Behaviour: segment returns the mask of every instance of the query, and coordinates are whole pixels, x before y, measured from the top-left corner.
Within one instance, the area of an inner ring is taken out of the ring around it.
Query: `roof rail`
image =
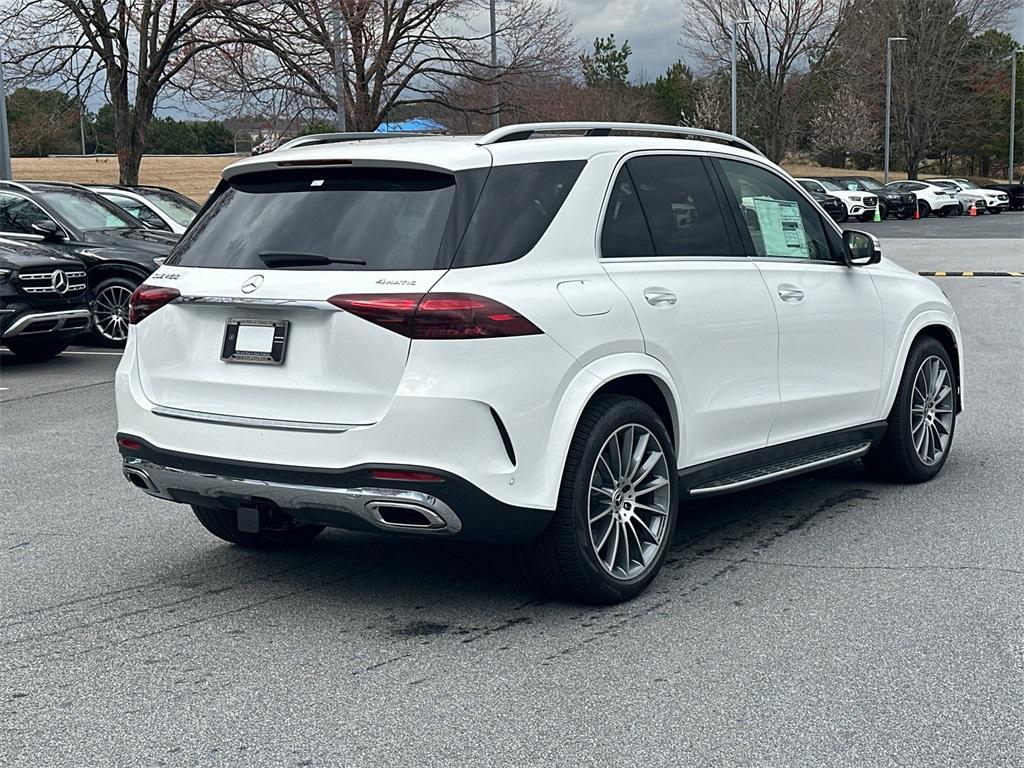
[[[750,151],[762,156],[764,154],[752,144],[736,136],[721,132],[696,128],[677,126],[641,123],[617,122],[551,122],[508,125],[494,130],[480,138],[477,142],[478,146],[528,139],[536,133],[585,132],[585,136],[609,136],[613,131],[649,134],[669,134],[684,138],[688,137],[713,140]]]
[[[339,142],[377,140],[405,137],[414,137],[435,136],[444,134],[421,132],[399,132],[350,132],[313,134],[301,136],[291,140],[283,144],[274,151],[299,147]]]
[[[16,182],[12,180],[0,180],[0,184],[15,188],[27,192],[31,192],[32,190],[23,184]]]
[[[31,184],[50,185],[54,186],[67,187],[91,192],[88,186],[75,182],[55,180],[25,179],[23,183],[12,182],[8,181],[0,182],[1,183],[11,184],[27,192],[35,192],[31,188],[25,185]],[[96,186],[110,186],[100,184]]]

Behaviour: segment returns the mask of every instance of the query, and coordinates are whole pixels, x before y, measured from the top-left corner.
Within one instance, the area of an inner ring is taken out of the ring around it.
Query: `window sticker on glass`
[[[761,197],[754,197],[753,202],[763,240],[765,256],[772,257],[785,257],[810,258],[810,249],[797,202]]]

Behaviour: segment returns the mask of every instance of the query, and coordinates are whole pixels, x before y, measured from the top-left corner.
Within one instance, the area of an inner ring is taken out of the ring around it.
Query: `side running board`
[[[814,470],[860,458],[870,450],[873,441],[866,440],[830,448],[718,477],[702,483],[689,489],[689,495],[693,497],[732,492]]]

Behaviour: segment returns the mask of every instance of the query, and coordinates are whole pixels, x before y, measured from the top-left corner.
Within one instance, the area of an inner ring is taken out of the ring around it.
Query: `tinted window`
[[[804,180],[798,180],[798,183],[805,189],[811,192],[815,192],[821,194],[825,192],[823,186],[814,181]]]
[[[628,169],[625,165],[620,171],[614,185],[603,225],[601,241],[601,255],[607,258],[636,257],[649,257],[655,255],[654,245],[633,183]]]
[[[115,205],[90,192],[70,190],[48,191],[41,194],[41,199],[74,227],[83,231],[110,229],[138,228],[141,224],[132,217],[124,215]]]
[[[163,190],[149,189],[137,190],[137,193],[148,199],[175,222],[186,227],[194,218],[200,207],[197,203],[178,194]]]
[[[108,200],[137,218],[149,227],[154,229],[169,230],[169,228],[163,220],[154,212],[142,203],[133,199],[117,195],[105,195],[104,197]]]
[[[815,208],[789,183],[775,174],[754,165],[721,159],[720,163],[728,183],[738,202],[740,214],[745,221],[757,256],[833,260],[821,219]]]
[[[261,253],[316,255],[347,262],[296,268],[354,270],[435,269],[440,244],[450,214],[456,179],[448,174],[400,169],[351,169],[289,171],[235,177],[182,239],[170,262],[179,265],[262,270]]]
[[[31,224],[41,221],[52,220],[49,216],[36,205],[25,198],[15,195],[0,192],[0,232],[24,234],[33,234]]]
[[[454,262],[456,268],[509,262],[521,258],[533,248],[550,225],[585,165],[585,161],[563,161],[501,166],[491,168]]]
[[[683,156],[645,156],[632,159],[627,164],[654,242],[656,254],[660,256],[719,256],[734,255],[720,206],[700,158]]]

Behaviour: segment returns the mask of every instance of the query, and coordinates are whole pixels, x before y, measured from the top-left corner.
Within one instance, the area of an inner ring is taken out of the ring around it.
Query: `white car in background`
[[[213,200],[164,265],[131,297],[130,338],[116,375],[118,443],[127,480],[149,495],[188,506],[212,535],[247,548],[300,546],[329,526],[382,533],[521,543],[528,576],[546,591],[585,602],[613,603],[639,594],[670,554],[680,499],[702,499],[860,458],[873,476],[914,484],[937,476],[950,451],[961,402],[961,334],[954,310],[937,285],[884,259],[872,234],[840,229],[792,178],[741,138],[698,129],[617,123],[507,125],[482,137],[427,137],[326,143],[271,152],[229,165]]]
[[[810,192],[829,195],[840,199],[845,205],[848,218],[858,218],[862,221],[869,221],[874,218],[878,203],[878,199],[876,195],[857,190],[852,190],[842,186],[831,180],[816,178],[795,178],[798,183]]]
[[[1007,193],[981,187],[967,179],[957,178],[945,178],[941,179],[928,179],[929,183],[940,185],[948,189],[956,189],[958,198],[966,211],[973,202],[978,213],[987,213],[997,214],[1009,209],[1009,197]]]
[[[956,192],[931,182],[917,180],[892,181],[886,186],[900,192],[913,192],[917,197],[920,216],[926,217],[932,214],[942,217],[949,215],[959,215],[964,210]]]
[[[88,185],[92,191],[139,219],[150,229],[167,231],[176,234],[183,234],[200,209],[199,205],[192,200],[172,190],[160,187],[140,186],[112,186]]]

